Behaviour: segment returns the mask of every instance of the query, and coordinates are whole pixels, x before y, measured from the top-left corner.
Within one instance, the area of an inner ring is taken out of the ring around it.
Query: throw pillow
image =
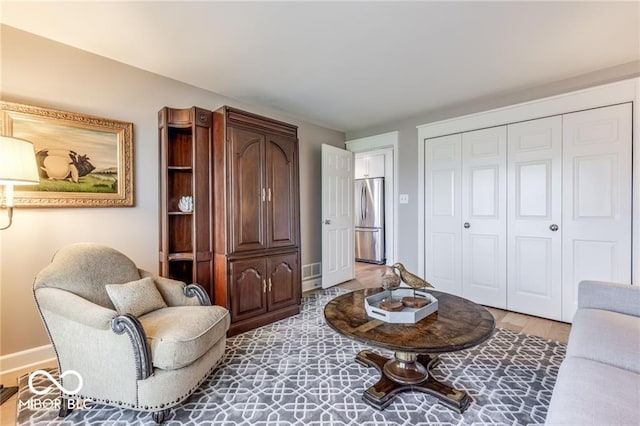
[[[152,277],[146,277],[138,280],[123,284],[112,284],[104,286],[116,310],[120,314],[130,314],[137,317],[158,309],[168,307],[157,288]]]

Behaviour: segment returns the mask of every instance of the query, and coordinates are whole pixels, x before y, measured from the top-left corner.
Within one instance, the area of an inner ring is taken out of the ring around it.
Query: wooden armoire
[[[225,106],[213,112],[213,173],[212,190],[213,194],[214,260],[214,303],[228,308],[231,313],[230,336],[299,313],[301,301],[301,288],[298,150],[297,127],[292,125]]]

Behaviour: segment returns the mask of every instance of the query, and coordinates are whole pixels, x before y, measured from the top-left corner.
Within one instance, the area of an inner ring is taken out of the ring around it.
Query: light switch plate
[[[409,203],[409,199],[408,194],[400,194],[399,199],[399,203],[402,204],[407,204]]]

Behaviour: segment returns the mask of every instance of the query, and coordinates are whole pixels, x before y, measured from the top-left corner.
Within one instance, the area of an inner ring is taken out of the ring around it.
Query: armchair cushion
[[[141,279],[123,284],[110,284],[105,286],[107,292],[111,301],[119,314],[129,314],[138,317],[155,310],[168,307],[157,288],[152,277],[146,277]]]
[[[153,367],[168,370],[178,369],[187,366],[202,356],[220,340],[224,338],[230,324],[230,317],[227,309],[219,306],[178,306],[155,310],[138,318],[144,329],[151,348]]]

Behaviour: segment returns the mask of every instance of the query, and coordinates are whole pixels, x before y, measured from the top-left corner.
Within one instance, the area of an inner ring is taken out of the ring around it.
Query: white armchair
[[[211,305],[208,295],[200,286],[155,276],[138,268],[127,256],[111,248],[91,243],[79,243],[62,248],[55,255],[51,263],[37,275],[34,284],[34,297],[57,356],[63,387],[67,389],[76,389],[80,383],[76,375],[63,373],[75,370],[82,377],[82,387],[76,394],[62,393],[60,416],[69,415],[68,399],[84,400],[89,399],[99,403],[141,411],[151,412],[156,422],[161,423],[169,413],[170,408],[182,402],[207,378],[224,354],[226,334],[230,323],[229,313],[225,308]]]

